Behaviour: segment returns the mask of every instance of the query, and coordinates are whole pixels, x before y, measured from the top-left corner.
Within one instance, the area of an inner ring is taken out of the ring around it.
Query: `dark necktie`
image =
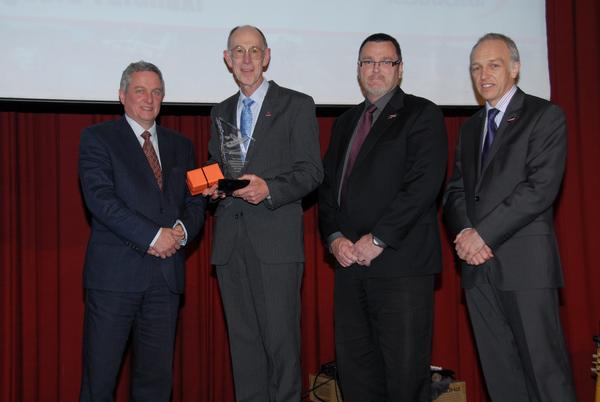
[[[498,109],[493,108],[488,110],[487,117],[487,128],[483,146],[481,154],[481,166],[483,167],[487,156],[492,146],[492,144],[495,138],[497,127],[495,120],[496,115],[500,112]]]
[[[153,172],[158,185],[161,191],[163,187],[161,167],[156,153],[154,148],[150,140],[151,135],[148,131],[144,131],[141,136],[144,138],[143,149],[144,153]]]
[[[355,136],[353,140],[346,164],[343,181],[342,182],[342,192],[345,192],[345,187],[359,152],[371,128],[373,115],[376,109],[376,105],[371,105],[365,112],[358,124]]]

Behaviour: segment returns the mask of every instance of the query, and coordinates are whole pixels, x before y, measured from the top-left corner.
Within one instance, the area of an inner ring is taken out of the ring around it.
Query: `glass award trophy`
[[[238,179],[246,162],[245,156],[252,139],[249,137],[244,138],[239,129],[234,125],[217,116],[216,121],[217,128],[220,136],[220,143],[221,165],[223,171],[224,179],[218,180],[218,191],[230,195],[236,190],[243,188],[249,184],[249,180],[244,180]]]

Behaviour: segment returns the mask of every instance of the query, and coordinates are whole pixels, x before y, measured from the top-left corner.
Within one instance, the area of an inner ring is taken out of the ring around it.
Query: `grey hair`
[[[473,47],[470,54],[471,61],[475,50],[482,42],[490,40],[499,40],[505,43],[510,53],[510,58],[512,62],[520,62],[520,58],[518,49],[514,41],[509,37],[505,35],[497,33],[487,33],[479,39]]]
[[[163,93],[165,88],[163,77],[161,72],[159,68],[155,65],[149,62],[141,60],[139,61],[130,63],[124,71],[123,71],[120,83],[120,91],[126,92],[128,88],[131,81],[131,77],[133,73],[139,72],[143,72],[147,71],[156,73],[160,80]]]

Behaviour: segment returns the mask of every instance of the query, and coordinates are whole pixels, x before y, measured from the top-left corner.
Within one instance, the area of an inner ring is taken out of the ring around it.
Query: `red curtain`
[[[83,309],[82,266],[89,228],[89,223],[79,189],[77,167],[79,132],[85,126],[118,117],[114,115],[85,113],[41,113],[29,111],[25,103],[23,111],[0,111],[0,400],[8,402],[59,402],[77,400],[81,369],[81,348]],[[600,106],[600,7],[596,0],[547,0],[548,41],[553,100],[566,110],[569,126],[569,150],[567,170],[556,216],[557,228],[567,287],[561,291],[561,312],[580,402],[592,401],[593,380],[590,374],[591,334],[600,332],[600,297],[595,289],[600,283],[600,270],[595,267],[595,248],[600,238],[600,208],[595,208],[600,198],[600,134],[594,122]],[[233,402],[233,389],[225,324],[216,281],[209,263],[212,223],[209,217],[201,238],[188,247],[186,296],[181,312],[177,338],[173,402]],[[333,271],[318,234],[315,201],[313,197],[306,201],[305,225],[306,265],[302,294],[302,349],[304,388],[308,387],[308,373],[314,373],[322,363],[334,360],[332,303]],[[444,270],[438,279],[434,328],[433,363],[455,369],[458,378],[466,381],[469,401],[487,401],[485,389],[481,376],[451,247],[444,241]],[[163,115],[161,123],[184,133],[194,141],[199,162],[206,160],[209,120],[207,116]],[[322,152],[327,148],[333,117],[319,117]],[[450,145],[455,144],[459,127],[466,117],[446,117]],[[118,391],[118,401],[127,401],[129,363],[125,361]],[[529,74],[527,61],[523,59],[523,70]],[[454,150],[452,145],[448,153],[452,162]]]

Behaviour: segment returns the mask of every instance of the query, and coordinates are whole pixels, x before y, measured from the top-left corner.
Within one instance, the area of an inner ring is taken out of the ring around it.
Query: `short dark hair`
[[[251,28],[257,31],[262,39],[265,50],[268,46],[266,38],[262,31],[258,28],[254,26],[250,25],[241,25],[233,28],[230,32],[228,36],[227,43],[227,49],[230,50],[231,45],[230,41],[232,36],[235,32],[236,31],[241,28]]]
[[[133,73],[138,72],[143,72],[148,71],[156,73],[160,80],[163,93],[165,88],[163,77],[161,72],[159,68],[155,65],[149,62],[141,60],[139,61],[130,63],[123,72],[120,83],[120,91],[126,92],[131,81],[131,77]]]
[[[383,33],[376,33],[369,36],[364,40],[360,46],[359,51],[359,57],[363,47],[369,42],[391,42],[396,50],[397,56],[399,61],[402,62],[402,58],[401,49],[399,44],[397,40],[393,37],[387,34]]]
[[[509,50],[511,62],[520,62],[520,58],[518,49],[514,41],[509,37],[505,35],[498,33],[488,33],[479,38],[473,47],[470,54],[470,59],[472,59],[475,49],[483,42],[491,40],[499,40],[505,43],[505,44]]]

